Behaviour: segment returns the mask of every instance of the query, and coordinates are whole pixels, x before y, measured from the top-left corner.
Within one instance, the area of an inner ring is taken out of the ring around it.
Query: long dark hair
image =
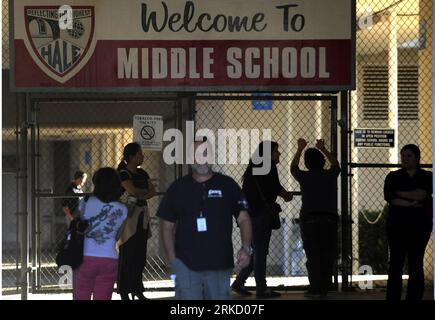
[[[272,154],[278,147],[279,146],[277,142],[273,141],[261,141],[255,152],[256,154],[257,152],[259,157],[263,157],[264,149],[264,144],[266,143],[270,143],[271,147],[271,152],[270,156],[272,156]],[[253,167],[258,167],[262,165],[262,163],[258,164],[254,164],[252,160],[252,156],[247,167],[243,175],[243,181],[252,176]],[[272,160],[271,163],[271,167],[275,165]]]
[[[402,154],[403,151],[407,150],[413,153],[415,156],[417,160],[417,168],[420,168],[421,152],[418,146],[414,144],[408,144],[404,146],[403,146],[400,152]]]
[[[120,198],[121,194],[121,181],[119,176],[116,170],[112,168],[108,167],[104,167],[97,170],[94,175],[92,180],[94,185],[93,195],[103,202],[107,203],[111,202],[116,201]]]
[[[117,168],[118,171],[126,169],[131,156],[133,156],[137,154],[141,147],[138,143],[134,142],[132,143],[130,143],[125,146],[123,152],[123,158],[121,162],[119,164]]]

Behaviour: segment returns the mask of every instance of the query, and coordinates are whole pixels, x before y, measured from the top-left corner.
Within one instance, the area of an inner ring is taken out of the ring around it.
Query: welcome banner
[[[347,0],[248,0],[190,0],[162,1],[154,0],[54,1],[38,1],[24,0],[11,3],[13,7],[13,68],[12,87],[17,91],[237,91],[306,91],[351,90],[355,85],[355,2]]]

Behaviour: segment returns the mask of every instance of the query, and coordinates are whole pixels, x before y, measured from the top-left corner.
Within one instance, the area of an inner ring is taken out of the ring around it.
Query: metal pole
[[[179,127],[183,124],[180,124],[180,115],[181,113],[179,109],[180,109],[181,105],[181,97],[178,97],[174,104],[174,127],[178,129],[178,130],[182,130],[182,127]],[[174,166],[174,181],[176,180],[180,177],[181,173],[181,171],[180,164],[175,163]]]
[[[337,156],[338,151],[337,142],[338,135],[337,116],[337,97],[333,97],[331,100],[331,129],[330,127],[331,133],[331,152],[335,155],[333,156]]]
[[[331,144],[330,149],[332,153],[336,158],[338,152],[337,147],[338,131],[337,118],[337,97],[332,97],[331,100],[330,110],[331,112],[331,128],[330,126],[331,134]],[[334,279],[334,289],[338,291],[339,284],[338,279],[338,267],[337,260],[334,266],[334,271],[333,275]],[[338,248],[336,254],[338,255]]]
[[[194,107],[195,100],[191,94],[180,94],[178,100],[179,117],[177,118],[178,124],[177,122],[178,129],[182,131],[184,136],[183,140],[184,150],[187,151],[188,146],[189,148],[190,141],[188,141],[188,132],[187,134],[188,129],[186,125],[186,120],[190,121],[194,120],[194,114],[192,110]],[[188,164],[179,164],[179,176],[176,178],[179,178],[186,174],[190,172]],[[184,153],[185,159],[187,159],[187,152]]]
[[[36,209],[36,223],[37,240],[36,244],[37,266],[37,278],[36,283],[38,289],[41,285],[41,265],[42,267],[41,260],[41,230],[40,203],[39,199],[35,193]],[[35,113],[36,135],[36,153],[35,162],[36,170],[35,181],[36,191],[39,192],[40,187],[39,183],[40,181],[39,158],[40,160],[40,133],[39,126],[37,118],[37,113],[39,110],[39,104],[35,102]]]
[[[434,106],[435,96],[435,73],[432,67],[432,154],[432,159],[435,159],[435,110]],[[433,279],[434,301],[435,299],[435,214],[433,217],[433,256]],[[435,39],[435,12],[433,4],[432,7],[432,40]],[[432,62],[435,57],[435,44],[433,40],[432,41]],[[435,172],[435,162],[433,161],[433,172]],[[433,176],[433,185],[435,185],[435,176]],[[432,202],[435,209],[435,197]]]
[[[29,178],[30,188],[30,211],[31,227],[30,225],[31,233],[31,263],[32,267],[31,278],[31,283],[32,293],[35,293],[36,289],[36,279],[37,257],[37,238],[36,223],[37,225],[36,216],[36,174],[35,164],[36,156],[36,141],[35,118],[35,114],[34,105],[32,104],[29,111],[30,115],[29,120],[30,118],[29,128],[30,126],[30,174]]]
[[[349,247],[351,246],[349,242],[351,240],[349,232],[350,221],[349,217],[348,186],[349,173],[348,162],[348,146],[349,148],[348,139],[349,130],[348,121],[348,111],[349,113],[348,104],[348,95],[346,91],[342,91],[340,94],[340,107],[341,111],[340,113],[341,121],[340,119],[341,133],[341,160],[340,158],[341,166],[341,211],[342,233],[342,290],[346,290],[349,289],[349,284],[348,277],[350,273],[349,266],[350,265],[349,258]]]
[[[21,261],[19,283],[21,290],[21,300],[27,300],[28,282],[28,220],[27,195],[28,190],[27,169],[27,155],[28,157],[27,148],[28,139],[27,135],[28,133],[27,112],[28,108],[26,96],[22,94],[18,95],[19,103],[19,156],[18,180],[19,190],[19,198],[17,214],[18,215],[20,254],[20,263]]]
[[[18,213],[19,204],[20,200],[20,170],[19,172],[20,164],[20,109],[19,111],[20,106],[19,95],[16,95],[17,99],[16,108],[16,129],[15,127],[16,144],[15,155],[16,153],[15,173],[16,203],[15,201],[16,207],[16,212]],[[19,269],[20,261],[19,257],[20,253],[19,228],[19,216],[20,215],[16,214],[15,219],[15,238],[16,242],[15,255],[15,264],[16,264],[15,268],[16,282],[15,281],[16,287],[16,291],[18,294],[20,287],[20,274]]]

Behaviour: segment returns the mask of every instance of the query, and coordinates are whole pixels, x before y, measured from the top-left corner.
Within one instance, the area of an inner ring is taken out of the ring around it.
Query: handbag
[[[80,266],[83,260],[83,248],[84,242],[85,232],[89,224],[87,220],[84,220],[80,218],[74,218],[71,222],[68,230],[66,235],[60,245],[55,260],[58,267],[65,265],[70,266],[73,270]]]
[[[264,206],[264,210],[265,214],[268,218],[269,224],[271,229],[274,230],[280,229],[281,225],[281,221],[279,213],[282,211],[281,206],[277,203],[276,202],[272,203],[268,203],[264,196],[264,195],[257,181],[254,179],[261,198],[263,200]]]
[[[275,230],[280,229],[281,225],[281,221],[279,213],[282,211],[280,205],[276,203],[271,203],[273,204],[267,204],[265,205],[265,209],[269,217],[269,221],[271,229]]]
[[[119,251],[119,247],[123,244],[127,242],[136,232],[138,227],[139,218],[140,214],[144,214],[142,226],[143,230],[147,230],[148,235],[147,239],[151,238],[152,234],[149,225],[151,219],[148,208],[145,206],[138,206],[134,204],[126,204],[128,211],[127,217],[122,224],[116,236],[116,250]]]

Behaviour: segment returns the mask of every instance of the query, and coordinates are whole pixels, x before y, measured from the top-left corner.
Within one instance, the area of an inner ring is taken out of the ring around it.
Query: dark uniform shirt
[[[81,198],[83,197],[78,197],[76,198],[64,198],[62,202],[62,207],[68,207],[70,210],[73,216],[76,217],[78,216],[79,200],[83,199]],[[70,195],[78,194],[82,194],[83,192],[80,186],[76,186],[72,181],[68,187],[65,192],[65,194]]]
[[[175,244],[176,257],[192,270],[198,271],[219,270],[234,268],[232,239],[233,223],[233,217],[237,218],[240,211],[248,210],[247,203],[238,184],[232,178],[215,172],[210,179],[202,183],[197,182],[190,174],[174,182],[168,189],[158,209],[157,216],[164,220],[176,223]],[[202,214],[202,218],[206,218],[207,231],[198,232],[197,220]]]
[[[391,203],[393,199],[402,199],[410,201],[414,201],[409,199],[401,198],[397,195],[397,192],[404,192],[419,189],[425,190],[428,195],[432,195],[433,190],[432,183],[432,172],[419,169],[414,176],[410,176],[405,169],[399,169],[399,170],[391,172],[386,176],[384,187],[384,198],[390,204],[389,215],[390,220],[395,218],[400,219],[401,215],[404,218],[411,218],[406,214],[413,212],[416,214],[415,219],[419,216],[424,217],[431,221],[432,217],[432,198],[428,197],[424,202],[420,208],[412,207],[395,206]]]
[[[299,182],[302,196],[302,201],[301,216],[307,213],[326,213],[337,214],[337,178],[340,173],[340,166],[333,166],[329,169],[325,170],[326,169],[303,171],[298,168],[300,167],[291,167],[291,173],[295,179]]]
[[[276,165],[272,163],[271,169],[267,175],[249,175],[244,179],[242,189],[247,198],[249,204],[251,217],[256,217],[264,214],[264,200],[270,204],[275,202],[280,192],[284,189],[280,183],[279,179]]]
[[[129,180],[131,180],[134,186],[135,187],[139,189],[148,189],[148,181],[150,178],[147,172],[140,168],[138,168],[136,173],[132,172],[127,169],[123,169],[119,171],[119,174],[122,182]],[[141,206],[146,205],[148,205],[147,204],[146,200],[142,199],[138,199],[138,200],[137,204]],[[122,188],[122,192],[126,192],[124,188]]]

